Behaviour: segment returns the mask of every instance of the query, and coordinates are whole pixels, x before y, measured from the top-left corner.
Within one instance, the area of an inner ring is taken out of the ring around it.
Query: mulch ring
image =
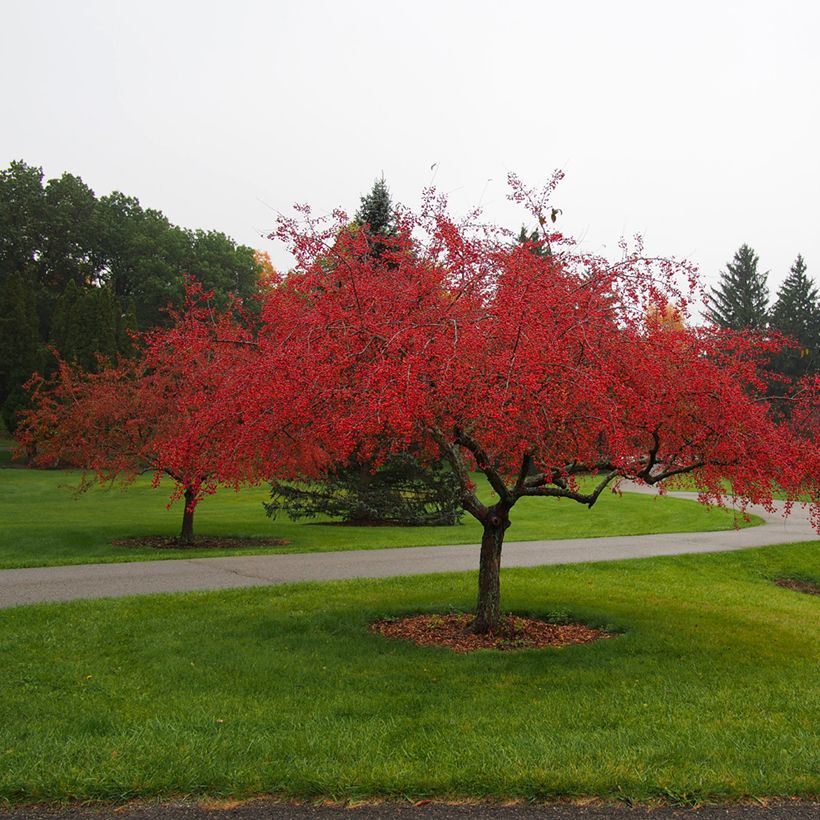
[[[113,540],[112,545],[132,548],[150,548],[160,550],[189,550],[230,549],[247,549],[284,546],[290,543],[286,540],[261,537],[243,537],[195,536],[192,543],[184,543],[179,537],[157,536],[145,536]]]
[[[802,593],[814,595],[820,595],[820,585],[807,581],[790,578],[779,578],[773,581],[778,586]]]
[[[448,648],[457,653],[466,653],[482,649],[492,649],[504,651],[523,649],[537,649],[587,643],[616,636],[612,633],[598,630],[582,624],[556,624],[525,617],[510,615],[503,617],[500,628],[492,634],[477,635],[467,631],[474,617],[468,614],[421,614],[392,619],[379,620],[370,625],[370,631],[392,638],[411,641],[421,646],[439,646]]]

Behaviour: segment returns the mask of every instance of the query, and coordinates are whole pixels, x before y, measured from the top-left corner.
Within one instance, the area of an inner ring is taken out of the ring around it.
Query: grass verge
[[[238,493],[224,491],[203,501],[196,511],[196,532],[217,536],[286,538],[290,545],[283,548],[211,549],[198,553],[187,550],[161,550],[114,546],[112,540],[152,535],[172,536],[179,533],[181,505],[166,510],[167,488],[152,489],[149,477],[144,477],[124,491],[118,487],[97,487],[77,497],[70,488],[79,483],[79,472],[0,468],[0,520],[5,522],[0,531],[0,568],[28,567],[97,562],[128,561],[278,552],[304,552],[478,543],[481,537],[480,525],[467,515],[461,525],[447,527],[342,527],[306,522],[292,522],[282,516],[273,521],[265,516],[261,503],[269,498],[266,487],[247,488]],[[513,525],[506,535],[509,540],[550,539],[732,529],[735,524],[733,513],[706,508],[692,501],[633,494],[619,495],[605,493],[592,510],[569,500],[523,498],[512,512]],[[489,496],[483,478],[479,486]]]
[[[266,793],[302,798],[552,798],[590,795],[619,800],[688,802],[761,796],[816,796],[820,791],[820,680],[820,621],[817,598],[779,588],[769,579],[795,575],[820,580],[817,542],[746,551],[504,571],[505,608],[542,617],[559,614],[623,633],[615,639],[563,649],[462,655],[387,639],[369,632],[366,625],[377,617],[471,608],[475,573],[279,587],[25,607],[4,611],[0,633],[0,798],[15,802],[191,796],[227,799]]]

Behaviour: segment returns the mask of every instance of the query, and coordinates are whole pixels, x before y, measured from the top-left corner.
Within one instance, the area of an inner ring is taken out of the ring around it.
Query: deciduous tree
[[[534,255],[506,232],[476,224],[475,215],[457,225],[439,199],[427,198],[419,215],[403,214],[376,265],[360,233],[341,230],[348,218],[340,212],[329,226],[311,219],[280,221],[278,236],[291,242],[298,267],[264,304],[256,354],[236,377],[241,389],[213,404],[214,420],[228,430],[230,415],[243,421],[231,431],[231,451],[251,451],[281,477],[308,479],[356,454],[377,464],[411,445],[431,459],[446,457],[459,480],[463,507],[483,525],[475,631],[494,630],[501,614],[499,569],[503,542],[516,503],[523,497],[541,497],[547,503],[579,503],[592,508],[602,493],[625,477],[654,486],[688,472],[703,500],[722,502],[728,478],[741,505],[772,502],[772,479],[796,493],[804,463],[796,437],[770,420],[757,373],[759,343],[734,332],[651,320],[652,310],[687,317],[692,270],[675,262],[643,259],[639,249],[614,262],[586,254],[559,233],[545,235],[552,254]],[[527,191],[513,178],[513,199],[529,204],[540,226],[549,225],[549,195],[556,180],[542,191]],[[476,469],[484,473],[496,497],[489,504],[478,497],[470,473]],[[298,445],[282,459],[282,431]]]
[[[156,329],[143,335],[140,356],[113,363],[102,361],[97,373],[60,359],[56,372],[49,380],[38,376],[32,380],[33,409],[24,413],[18,437],[23,449],[34,454],[33,466],[72,466],[85,470],[89,480],[109,481],[119,478],[127,484],[146,471],[153,473],[156,484],[164,474],[173,481],[172,501],[182,497],[184,504],[180,541],[190,543],[193,537],[194,510],[201,499],[217,489],[218,462],[231,456],[210,430],[194,423],[220,386],[220,379],[229,380],[251,337],[228,313],[215,311],[211,293],[190,282],[184,310],[173,314],[174,324],[168,329]],[[240,464],[232,464],[233,474],[238,477]]]

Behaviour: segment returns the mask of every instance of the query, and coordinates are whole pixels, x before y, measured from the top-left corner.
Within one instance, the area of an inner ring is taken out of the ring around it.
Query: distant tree
[[[229,299],[236,297],[244,300],[249,298],[256,292],[261,271],[254,250],[249,247],[240,245],[222,232],[197,230],[187,232],[190,248],[184,262],[184,271],[196,279],[207,290],[213,291],[218,304],[223,307]]]
[[[360,463],[354,457],[343,468],[329,469],[320,482],[296,484],[272,481],[271,503],[265,505],[269,516],[281,511],[294,520],[325,515],[351,522],[371,523],[377,522],[416,526],[444,526],[458,524],[463,515],[460,503],[461,489],[454,475],[442,461],[422,468],[418,460],[408,453],[398,453],[389,457],[383,465],[375,467],[371,461]]]
[[[65,360],[87,371],[97,372],[100,356],[112,362],[118,355],[127,353],[132,348],[127,326],[132,323],[131,317],[126,317],[120,305],[108,287],[79,288],[72,279],[57,301],[51,324],[50,343]]]
[[[545,256],[551,253],[549,242],[542,233],[535,229],[528,231],[526,226],[522,226],[516,240],[519,245],[525,246],[533,253],[540,256]]]
[[[254,258],[258,272],[258,282],[260,290],[264,290],[277,284],[280,278],[272,263],[268,251],[254,250]]]
[[[791,338],[796,344],[776,355],[772,363],[773,369],[795,381],[820,369],[820,298],[816,287],[806,274],[807,268],[802,256],[798,255],[787,276],[780,288],[770,314],[770,327]]]
[[[13,161],[8,168],[0,171],[0,281],[11,275],[22,275],[33,280],[37,278],[36,268],[38,256],[42,249],[45,214],[45,194],[43,186],[43,173],[41,169],[29,166],[21,161]]]
[[[767,327],[769,294],[766,282],[767,274],[758,272],[758,256],[748,245],[743,244],[735,254],[732,262],[728,263],[726,271],[722,273],[718,286],[712,289],[708,313],[709,318],[719,327],[738,330],[742,329],[763,330]]]
[[[180,541],[189,545],[194,535],[194,511],[200,500],[218,489],[214,475],[219,461],[228,457],[211,430],[194,429],[191,424],[203,402],[207,405],[222,378],[229,380],[250,339],[247,332],[227,313],[218,313],[212,301],[213,294],[192,283],[182,310],[172,315],[173,327],[155,329],[145,334],[137,357],[108,364],[91,373],[61,359],[51,378],[35,377],[30,385],[33,408],[22,413],[17,439],[24,449],[35,453],[31,465],[40,467],[71,466],[87,471],[81,490],[96,481],[107,482],[118,478],[128,484],[143,472],[153,473],[156,484],[164,474],[173,481],[172,501],[181,497],[184,503]]]
[[[33,372],[42,366],[43,354],[39,333],[39,325],[36,307],[36,289],[22,274],[9,274],[0,284],[0,392],[2,417],[7,429],[13,433],[17,425],[17,413],[29,406],[28,396],[22,386]]]
[[[396,221],[391,197],[385,179],[382,177],[374,181],[373,187],[369,193],[361,197],[361,204],[355,215],[355,222],[361,226],[366,227],[372,235],[392,236],[396,233]]]
[[[0,381],[0,407],[11,393],[22,396],[22,384],[31,376],[28,363],[47,343],[57,346],[68,360],[92,370],[98,353],[108,357],[132,347],[128,330],[169,324],[168,305],[179,308],[184,300],[184,275],[189,274],[214,291],[214,302],[225,306],[235,295],[245,299],[256,292],[260,270],[251,248],[239,245],[220,231],[187,230],[172,224],[159,210],[143,209],[137,199],[118,192],[99,198],[79,177],[68,173],[45,182],[42,170],[17,160],[0,172],[0,288],[9,277],[22,277],[33,294],[37,323],[37,343],[30,356],[24,355],[19,344],[25,333],[1,350],[0,355],[18,358],[3,365],[5,375]]]
[[[361,204],[354,217],[354,221],[365,233],[368,238],[368,243],[371,254],[376,257],[381,256],[386,247],[384,240],[396,235],[396,218],[389,190],[383,177],[376,180],[371,190],[368,194],[361,197]]]

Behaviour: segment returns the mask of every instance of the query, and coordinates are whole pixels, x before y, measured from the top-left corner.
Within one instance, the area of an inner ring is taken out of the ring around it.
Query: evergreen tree
[[[735,254],[732,262],[727,264],[727,270],[722,273],[719,285],[712,289],[711,300],[708,310],[708,316],[717,325],[724,328],[762,330],[766,329],[768,316],[768,288],[766,282],[767,273],[758,272],[758,256],[750,246],[743,244]]]
[[[806,274],[807,268],[802,256],[798,255],[787,276],[780,288],[770,314],[770,327],[797,341],[797,347],[783,351],[774,358],[772,368],[792,379],[798,379],[807,374],[817,372],[820,367],[820,296],[816,287]]]
[[[0,286],[0,398],[2,402],[2,416],[8,431],[14,432],[17,421],[17,413],[29,406],[28,397],[22,385],[29,379],[32,373],[42,367],[43,353],[40,342],[39,325],[36,307],[36,295],[33,285],[21,274],[12,274],[7,276]]]
[[[539,256],[547,256],[551,255],[551,249],[549,244],[545,237],[536,229],[534,229],[528,232],[526,226],[522,225],[516,241],[521,245],[529,245],[529,248],[532,253]]]
[[[361,226],[366,227],[371,234],[375,235],[390,236],[396,233],[396,221],[389,190],[383,177],[375,180],[371,192],[361,197],[360,206],[355,216],[355,222]]]
[[[368,233],[370,240],[370,246],[373,256],[380,257],[386,248],[386,243],[380,241],[380,237],[394,237],[397,229],[395,216],[391,198],[385,181],[383,177],[376,180],[369,194],[361,197],[361,204],[353,219],[355,223]]]

